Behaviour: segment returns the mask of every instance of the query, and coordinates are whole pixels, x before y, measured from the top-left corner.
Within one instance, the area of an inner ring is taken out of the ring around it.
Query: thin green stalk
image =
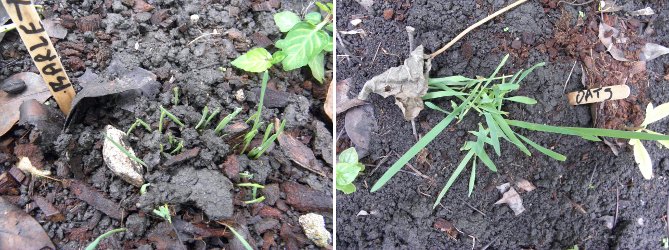
[[[202,125],[203,127],[204,123],[208,117],[208,108],[209,107],[205,106],[202,112],[202,114],[201,118],[194,129],[199,130]]]
[[[514,120],[506,120],[509,125],[535,131],[556,133],[561,134],[585,137],[589,139],[597,138],[597,142],[601,140],[597,136],[627,139],[652,140],[669,140],[669,135],[658,135],[641,132],[615,130],[607,129],[591,128],[569,127],[562,127],[539,124]]]
[[[140,125],[146,129],[147,131],[152,132],[152,128],[151,130],[149,123],[148,125],[146,122],[139,118],[136,119],[136,120],[131,126],[126,133],[127,134],[129,135],[138,125]]]
[[[228,115],[218,123],[214,131],[215,134],[217,135],[221,134],[220,133],[231,120],[239,114],[242,110],[242,108],[236,108],[232,113]]]
[[[97,247],[102,240],[116,233],[121,232],[127,231],[127,229],[125,228],[117,228],[119,229],[114,229],[107,232],[99,236],[84,249],[87,250],[93,250],[97,249]]]
[[[243,202],[246,204],[252,204],[261,202],[265,200],[265,196],[262,196],[251,200],[245,201]]]
[[[138,158],[127,150],[119,143],[115,141],[110,137],[106,134],[103,133],[103,134],[106,138],[108,140],[116,147],[125,155],[135,162],[145,167],[147,167],[147,166],[142,160]]]
[[[253,250],[253,247],[246,241],[242,235],[237,232],[234,228],[227,224],[225,224],[221,223],[225,226],[230,230],[233,234],[242,244],[246,250]]]
[[[179,88],[178,86],[173,88],[173,93],[172,104],[174,105],[178,105],[179,101]]]

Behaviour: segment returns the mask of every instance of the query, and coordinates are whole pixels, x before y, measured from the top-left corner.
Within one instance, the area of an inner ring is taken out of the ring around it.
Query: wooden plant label
[[[65,71],[60,59],[49,37],[46,32],[37,12],[31,0],[0,0],[11,19],[16,26],[22,40],[29,52],[34,63],[40,72],[42,77],[47,85],[62,112],[68,115],[71,109],[71,102],[76,93]]]
[[[617,100],[627,98],[630,94],[630,90],[629,86],[625,85],[613,85],[615,86],[610,86],[584,90],[568,93],[567,96],[570,105],[577,105],[601,102],[608,100]]]

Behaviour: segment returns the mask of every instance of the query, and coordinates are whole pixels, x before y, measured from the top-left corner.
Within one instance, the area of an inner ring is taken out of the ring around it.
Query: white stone
[[[135,186],[140,187],[144,184],[144,181],[142,175],[143,170],[141,165],[135,162],[126,155],[105,136],[104,140],[102,153],[104,162],[111,171],[127,182]],[[130,154],[135,155],[133,149],[126,145],[122,138],[126,138],[126,133],[117,129],[110,125],[106,125],[104,133],[110,138],[126,149]]]
[[[325,228],[325,224],[323,216],[318,214],[313,213],[309,213],[299,217],[299,222],[301,225],[306,236],[315,243],[318,247],[326,248],[330,246],[331,236],[330,232]]]

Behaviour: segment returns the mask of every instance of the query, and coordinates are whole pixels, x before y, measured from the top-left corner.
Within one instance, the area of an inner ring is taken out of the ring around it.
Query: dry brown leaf
[[[403,65],[391,68],[367,81],[357,98],[366,101],[371,93],[376,93],[384,97],[395,96],[395,104],[400,107],[404,115],[405,120],[410,121],[416,117],[424,107],[422,98],[426,93],[428,89],[427,82],[427,74],[430,70],[430,66],[425,67],[423,45],[417,47],[405,61]]]
[[[0,90],[0,136],[1,136],[8,132],[19,119],[20,117],[20,107],[24,100],[36,99],[39,102],[45,102],[51,95],[46,85],[40,76],[31,72],[24,72],[13,75],[4,81],[20,79],[26,83],[26,89],[20,94],[14,95],[10,95]]]
[[[0,228],[0,249],[56,249],[48,236],[40,224],[31,216],[18,207],[17,207],[1,197],[0,198]]]
[[[525,179],[522,179],[516,182],[516,186],[520,189],[525,191],[526,192],[530,192],[536,189],[536,185],[535,187],[532,183]]]
[[[280,145],[287,157],[288,157],[296,163],[304,168],[322,176],[327,177],[324,171],[321,163],[316,159],[314,154],[312,150],[297,139],[293,138],[289,133],[283,133],[278,136],[278,140]]]
[[[376,126],[376,120],[374,114],[374,108],[370,105],[365,105],[354,108],[347,112],[345,117],[344,126],[346,133],[358,152],[359,158],[364,158],[368,153],[370,145],[372,133]]]
[[[334,121],[334,106],[333,102],[335,101],[335,86],[334,81],[331,81],[329,85],[327,94],[326,99],[324,105],[324,110],[328,117],[333,121]]]
[[[505,183],[497,187],[500,192],[503,193],[503,197],[495,203],[496,205],[501,204],[507,204],[514,212],[516,216],[520,214],[525,211],[525,209],[522,203],[522,199],[515,189],[511,187],[509,183]]]
[[[459,233],[453,224],[453,223],[447,220],[441,218],[437,218],[434,223],[433,226],[434,228],[439,230],[445,233],[449,238],[456,240]]]

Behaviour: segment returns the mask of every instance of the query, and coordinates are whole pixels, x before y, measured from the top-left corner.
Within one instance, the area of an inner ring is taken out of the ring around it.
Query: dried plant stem
[[[443,47],[435,52],[429,55],[428,59],[432,59],[446,50],[452,46],[458,41],[465,36],[465,35],[481,25],[498,16],[503,13],[508,11],[513,8],[527,1],[528,0],[518,0],[510,5],[499,10],[487,17],[483,19],[472,25],[463,31],[457,36],[447,44]]]

